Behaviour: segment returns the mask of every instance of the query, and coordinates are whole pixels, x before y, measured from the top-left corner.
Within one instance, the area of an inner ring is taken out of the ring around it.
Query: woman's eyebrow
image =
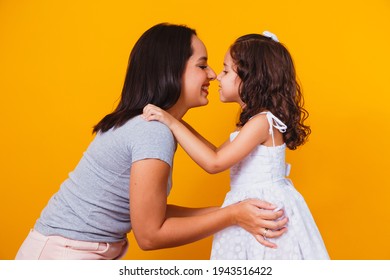
[[[207,63],[208,58],[205,56],[201,57],[198,59],[198,62],[202,61],[206,61]]]

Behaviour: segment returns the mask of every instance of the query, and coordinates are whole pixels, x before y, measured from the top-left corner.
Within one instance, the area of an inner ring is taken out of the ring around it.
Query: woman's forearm
[[[230,206],[228,207],[219,209],[211,208],[205,208],[203,214],[197,211],[193,212],[193,211],[186,212],[196,215],[181,217],[170,217],[166,218],[161,226],[157,230],[151,231],[149,237],[144,238],[145,243],[139,244],[143,250],[152,250],[178,246],[194,242],[209,236],[227,227],[235,224],[234,211],[234,206]]]
[[[261,235],[265,228],[273,230],[277,230],[281,228],[287,223],[287,219],[277,221],[273,221],[281,217],[282,211],[275,212],[270,211],[276,207],[268,203],[256,200],[247,200],[219,209],[215,207],[194,209],[171,205],[167,205],[166,186],[170,172],[170,168],[168,164],[160,160],[155,159],[139,160],[132,164],[130,180],[130,216],[132,228],[136,239],[140,247],[145,250],[150,250],[170,247],[182,245],[196,241],[211,235],[229,226],[237,225],[242,227],[253,235]]]
[[[215,206],[200,208],[192,208],[175,205],[167,205],[166,216],[166,218],[177,217],[187,217],[200,215],[209,213],[217,210],[220,208]]]

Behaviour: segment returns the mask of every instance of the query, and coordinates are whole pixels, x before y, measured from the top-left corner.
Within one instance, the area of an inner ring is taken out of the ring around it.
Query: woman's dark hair
[[[230,48],[230,54],[233,60],[236,72],[241,81],[239,92],[241,100],[246,104],[240,115],[238,126],[242,126],[253,116],[263,111],[267,110],[271,112],[287,125],[287,130],[283,135],[284,141],[289,149],[293,150],[305,143],[311,131],[310,127],[303,124],[308,117],[308,113],[303,107],[304,101],[299,84],[296,79],[296,75],[293,61],[288,51],[281,43],[277,42],[270,38],[257,34],[248,34],[237,39]]]
[[[182,77],[188,60],[191,56],[193,52],[191,45],[192,36],[196,35],[196,31],[183,25],[177,25],[162,23],[152,27],[143,34],[138,40],[134,46],[130,54],[125,80],[120,101],[116,109],[111,113],[105,116],[93,129],[93,133],[105,132],[112,128],[120,127],[130,119],[142,113],[143,108],[149,103],[156,105],[166,110],[173,106],[176,103],[180,96],[182,84]]]

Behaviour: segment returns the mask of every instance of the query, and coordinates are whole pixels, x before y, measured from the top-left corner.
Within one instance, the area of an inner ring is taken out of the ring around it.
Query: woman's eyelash
[[[202,68],[200,69],[207,69],[209,67],[207,66],[202,65],[198,67]]]

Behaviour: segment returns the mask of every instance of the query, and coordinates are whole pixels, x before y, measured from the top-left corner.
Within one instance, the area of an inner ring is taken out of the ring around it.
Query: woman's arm
[[[220,208],[215,206],[200,208],[192,208],[175,205],[169,205],[171,204],[167,205],[166,218],[173,217],[187,217],[200,215],[210,213],[219,209]]]
[[[255,147],[267,140],[269,136],[268,131],[269,124],[264,115],[260,115],[247,122],[235,139],[231,142],[227,142],[221,147],[216,150],[210,149],[207,144],[206,144],[190,131],[185,125],[163,110],[158,107],[149,104],[145,107],[143,116],[148,120],[157,120],[162,122],[167,125],[175,136],[177,140],[183,148],[196,163],[209,173],[217,173],[225,170],[229,168],[246,157]]]
[[[284,226],[287,222],[287,218],[277,221],[272,221],[284,215],[282,211],[274,212],[260,209],[272,209],[276,206],[256,200],[249,200],[220,209],[215,209],[181,212],[180,207],[167,206],[166,188],[170,169],[168,164],[157,159],[146,159],[132,163],[130,179],[130,214],[134,235],[141,249],[148,250],[178,246],[196,241],[211,235],[231,225],[239,225],[254,235],[259,242],[266,246],[275,247],[273,243],[266,240],[261,235],[265,228],[274,229],[267,234],[268,239],[282,235],[286,230]]]

